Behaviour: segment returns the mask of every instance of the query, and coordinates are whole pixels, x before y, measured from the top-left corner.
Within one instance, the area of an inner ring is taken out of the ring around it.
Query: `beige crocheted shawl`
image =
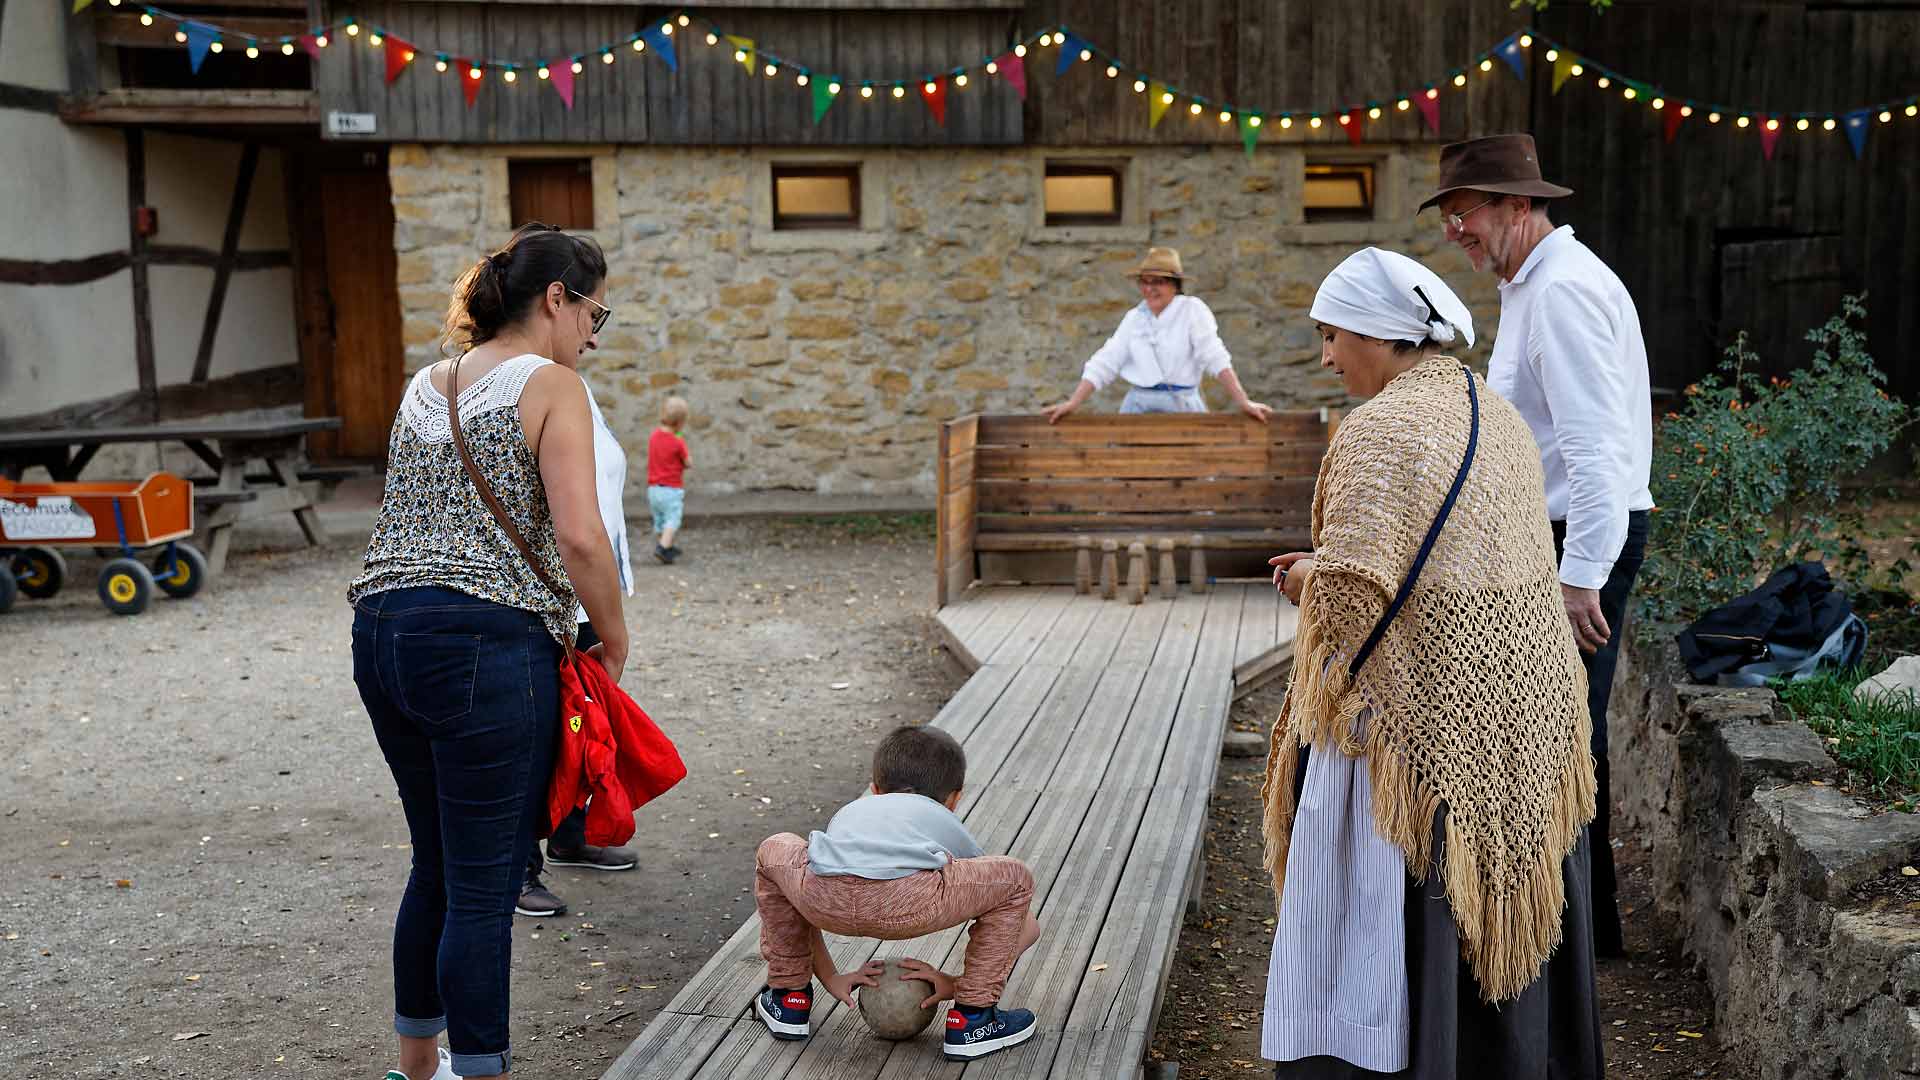
[[[1403,850],[1412,876],[1428,878],[1435,813],[1446,807],[1443,884],[1467,958],[1487,1001],[1510,1000],[1531,983],[1560,939],[1563,904],[1562,863],[1595,810],[1585,676],[1561,601],[1536,443],[1516,410],[1477,379],[1482,424],[1473,468],[1413,592],[1357,678],[1347,667],[1398,589],[1462,461],[1471,421],[1466,379],[1457,360],[1434,356],[1402,374],[1342,422],[1318,475],[1312,517],[1315,565],[1303,595],[1291,685],[1273,730],[1264,791],[1266,858],[1277,900],[1283,891],[1300,746],[1331,747],[1368,758],[1376,830]]]

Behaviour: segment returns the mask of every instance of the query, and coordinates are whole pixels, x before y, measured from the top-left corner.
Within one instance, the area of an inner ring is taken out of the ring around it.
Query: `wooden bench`
[[[1052,426],[1041,416],[975,415],[949,421],[940,430],[937,488],[939,599],[944,606],[975,582],[1075,583],[1089,588],[1090,563],[1110,540],[1121,554],[1137,542],[1166,569],[1166,543],[1189,557],[1172,560],[1172,580],[1186,580],[1246,576],[1265,577],[1267,557],[1308,546],[1309,510],[1318,466],[1339,419],[1336,411],[1277,412],[1265,426],[1240,415],[1074,415]]]

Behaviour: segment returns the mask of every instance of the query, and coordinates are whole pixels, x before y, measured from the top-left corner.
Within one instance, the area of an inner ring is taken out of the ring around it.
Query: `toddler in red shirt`
[[[684,498],[684,473],[690,462],[687,446],[680,432],[688,417],[688,404],[679,396],[669,396],[662,405],[660,426],[653,431],[648,441],[648,501],[656,542],[652,554],[658,562],[670,564],[680,555],[675,540],[682,521]]]

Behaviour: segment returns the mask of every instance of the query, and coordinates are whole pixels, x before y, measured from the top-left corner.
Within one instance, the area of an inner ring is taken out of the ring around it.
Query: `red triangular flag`
[[[299,37],[299,43],[312,59],[319,60],[321,50],[316,36],[312,34],[306,34]]]
[[[998,69],[1016,89],[1023,100],[1027,97],[1027,82],[1025,74],[1024,59],[1010,52],[998,58],[995,62]]]
[[[1349,142],[1354,145],[1359,145],[1363,139],[1363,126],[1366,115],[1365,109],[1358,107],[1354,107],[1348,111],[1348,123],[1344,125]]]
[[[560,58],[549,63],[549,80],[569,110],[573,107],[574,93],[574,78],[571,58]]]
[[[1779,124],[1773,121],[1763,121],[1760,134],[1762,143],[1763,153],[1766,160],[1771,161],[1781,128]]]
[[[415,49],[411,44],[392,36],[387,36],[384,40],[386,83],[391,84],[402,73],[415,56]]]
[[[1678,130],[1684,118],[1679,108],[1668,108],[1664,124],[1665,141],[1670,144],[1674,141]]]
[[[1439,134],[1439,101],[1437,95],[1431,95],[1424,90],[1414,98],[1432,133]]]
[[[461,86],[467,107],[473,108],[484,79],[484,73],[477,76],[473,73],[478,70],[472,62],[464,59],[458,59]]]
[[[922,96],[938,124],[944,127],[946,102],[946,82],[941,79],[932,79],[923,84],[921,88]]]

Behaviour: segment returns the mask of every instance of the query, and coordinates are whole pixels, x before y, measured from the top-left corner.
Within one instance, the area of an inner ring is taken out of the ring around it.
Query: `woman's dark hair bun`
[[[519,228],[504,246],[476,262],[456,280],[444,328],[443,352],[454,356],[499,336],[502,331],[525,318],[553,281],[583,296],[594,293],[608,274],[604,253],[592,238],[571,235],[555,227],[532,222]]]

